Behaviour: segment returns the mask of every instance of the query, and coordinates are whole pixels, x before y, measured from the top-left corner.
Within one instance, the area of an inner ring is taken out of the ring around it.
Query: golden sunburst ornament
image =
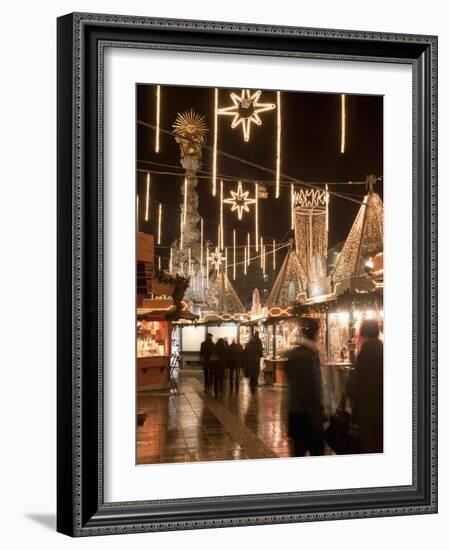
[[[240,125],[242,126],[244,141],[248,142],[250,139],[251,122],[261,127],[262,123],[259,113],[275,109],[277,105],[270,103],[258,103],[262,92],[259,90],[251,94],[249,90],[242,90],[240,96],[233,92],[230,94],[233,104],[232,106],[218,109],[218,114],[230,116],[234,117],[231,124],[231,128],[235,128]]]
[[[257,199],[251,199],[248,197],[249,191],[243,192],[242,184],[239,180],[237,191],[230,191],[231,197],[222,202],[232,205],[231,211],[237,210],[238,219],[241,220],[244,211],[249,213],[249,205],[255,203]]]
[[[201,155],[201,147],[205,141],[205,137],[208,131],[205,117],[190,109],[191,110],[176,114],[178,115],[173,125],[173,132],[181,148],[182,153],[185,155]]]
[[[207,134],[208,130],[205,117],[199,114],[192,109],[182,113],[178,113],[175,123],[173,125],[174,132],[176,136],[183,138],[195,139],[197,137],[203,137]]]

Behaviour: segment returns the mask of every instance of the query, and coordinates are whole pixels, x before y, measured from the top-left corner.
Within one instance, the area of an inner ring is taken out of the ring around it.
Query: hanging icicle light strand
[[[203,256],[204,238],[204,223],[203,218],[201,218],[200,223],[200,271],[203,272]]]
[[[158,235],[157,244],[161,244],[162,232],[162,203],[159,203],[158,220]]]
[[[247,264],[249,267],[250,263],[250,234],[248,231],[247,236]]]
[[[227,290],[228,275],[227,277],[228,267],[228,250],[226,247],[225,252],[225,270],[224,275],[225,283],[225,287]]]
[[[160,85],[157,85],[156,90],[156,118],[155,141],[155,152],[159,154],[160,146],[160,96],[161,94]]]
[[[255,201],[256,199],[255,206],[255,240],[256,252],[260,251],[259,250],[259,208],[258,187],[258,183],[255,183]]]
[[[170,247],[170,251],[169,266],[169,272],[172,273],[173,269],[173,251],[172,247]]]
[[[160,272],[161,270],[161,256],[159,256],[158,259],[158,268]]]
[[[146,195],[145,214],[145,221],[149,221],[149,214],[150,194],[150,174],[148,171],[146,181]]]
[[[274,238],[273,241],[273,246],[272,263],[272,267],[274,271],[276,268],[276,242]]]
[[[294,186],[295,185],[291,184],[291,229],[294,229],[294,221],[295,197],[295,193]]]
[[[216,197],[216,190],[217,168],[217,152],[218,130],[218,88],[214,88],[214,126],[213,149],[213,163],[212,186],[212,195]]]
[[[262,270],[263,268],[263,256],[264,258],[263,250],[264,246],[263,241],[263,236],[261,236],[260,239],[260,252],[261,252],[260,257],[261,265],[260,263]]]
[[[180,218],[180,251],[184,250],[183,249],[183,235],[184,231],[183,222],[183,214],[181,211]]]
[[[220,180],[220,244],[221,242],[220,247],[222,250],[224,247],[224,234],[223,213],[223,180]]]
[[[341,145],[340,150],[341,154],[345,154],[346,140],[346,96],[345,94],[341,94]]]
[[[247,252],[248,250],[246,246],[244,249],[244,275],[248,274],[247,273]]]
[[[278,199],[280,195],[280,171],[281,149],[281,95],[280,91],[277,91],[277,139],[276,162],[276,193],[275,195]]]
[[[237,279],[236,278],[236,231],[237,230],[233,229],[233,280]]]
[[[188,182],[187,178],[188,177],[184,178],[184,207],[183,218],[183,222],[184,226],[186,224],[187,216],[187,202],[188,186]]]
[[[209,286],[209,248],[207,245],[206,250],[206,287],[208,290]]]

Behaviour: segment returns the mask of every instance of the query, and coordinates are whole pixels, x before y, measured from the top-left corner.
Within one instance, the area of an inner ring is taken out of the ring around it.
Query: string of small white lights
[[[165,171],[149,170],[142,168],[137,168],[137,171],[145,173],[150,172],[154,174],[176,176],[183,176],[185,173],[179,165],[174,165],[148,160],[138,160],[137,162],[144,164],[151,164],[155,166],[170,168],[174,169],[176,171]],[[321,182],[323,181],[307,181],[298,179],[298,184],[319,186],[326,185],[367,185],[368,181],[367,179],[355,181],[351,180],[345,181]],[[217,178],[223,179],[224,182],[232,182],[253,183],[256,178],[247,178],[240,176],[235,176],[227,174],[217,173]],[[202,169],[196,175],[197,178],[210,180],[212,172]],[[261,184],[276,186],[276,180],[266,180],[257,178],[257,181]],[[291,186],[291,181],[284,180],[280,179],[280,186]],[[383,176],[376,177],[377,181],[381,181]]]

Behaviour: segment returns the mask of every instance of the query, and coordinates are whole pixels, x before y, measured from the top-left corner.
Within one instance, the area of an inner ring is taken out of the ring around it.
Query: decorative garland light
[[[213,150],[213,163],[212,186],[212,195],[216,197],[216,187],[217,165],[217,151],[218,129],[218,88],[214,88],[214,127]]]
[[[161,90],[160,89],[160,85],[157,85],[156,90],[156,117],[155,140],[155,152],[159,154],[160,146],[160,94]]]
[[[251,199],[248,197],[249,191],[243,192],[242,186],[242,182],[240,180],[238,183],[237,191],[230,190],[231,197],[224,200],[223,202],[232,205],[231,212],[237,210],[238,219],[241,220],[244,211],[249,213],[249,207],[248,205],[256,203],[256,199]]]
[[[251,94],[249,90],[242,90],[240,96],[233,92],[230,95],[233,105],[229,107],[218,109],[218,114],[225,115],[233,117],[231,128],[233,129],[240,125],[242,126],[243,136],[245,142],[250,141],[250,136],[251,122],[261,127],[262,123],[259,113],[274,109],[277,105],[266,103],[258,103],[262,92],[259,90]]]
[[[279,199],[280,193],[280,168],[281,146],[281,96],[280,91],[277,91],[277,139],[276,162],[276,192],[275,197]]]
[[[161,244],[162,232],[162,203],[159,203],[158,220],[158,231],[157,244]]]
[[[150,193],[150,174],[148,171],[146,181],[146,196],[145,215],[145,221],[149,221],[149,213]]]

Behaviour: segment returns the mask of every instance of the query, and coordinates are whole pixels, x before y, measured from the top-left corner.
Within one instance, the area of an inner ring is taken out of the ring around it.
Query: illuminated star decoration
[[[248,143],[250,136],[251,122],[261,126],[262,122],[259,116],[259,113],[274,109],[277,105],[270,103],[258,103],[262,92],[259,90],[250,95],[250,90],[242,90],[240,97],[234,91],[230,95],[233,102],[232,106],[218,109],[217,113],[221,115],[234,116],[233,120],[231,124],[231,128],[235,128],[240,125],[242,125],[244,141]]]
[[[209,255],[209,262],[213,264],[216,270],[218,271],[220,266],[224,261],[225,259],[221,251],[220,251],[217,247],[213,253]]]
[[[232,205],[231,211],[237,210],[238,218],[240,220],[242,219],[243,211],[249,212],[249,206],[247,205],[254,204],[257,200],[248,198],[249,191],[243,192],[242,184],[239,180],[237,191],[230,191],[232,197],[224,200],[223,202]]]

